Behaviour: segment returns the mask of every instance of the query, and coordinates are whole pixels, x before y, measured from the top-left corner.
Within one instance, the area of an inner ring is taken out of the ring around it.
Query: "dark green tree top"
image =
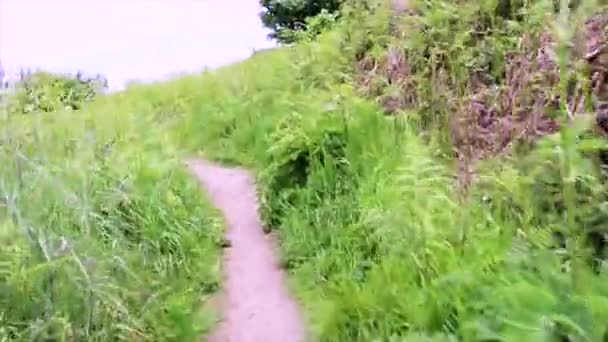
[[[284,43],[289,43],[293,42],[293,38],[292,31],[306,30],[306,19],[320,14],[324,10],[330,13],[338,11],[344,0],[260,0],[262,6],[264,10],[261,14],[261,19],[265,26],[273,30],[270,36]]]

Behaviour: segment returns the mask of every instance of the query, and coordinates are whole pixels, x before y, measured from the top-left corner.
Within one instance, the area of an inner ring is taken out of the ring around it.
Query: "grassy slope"
[[[576,201],[586,196],[585,186],[601,189],[588,174],[590,167],[575,148],[571,130],[545,142],[527,159],[480,171],[480,183],[465,200],[454,191],[453,169],[444,166],[441,147],[418,136],[417,121],[401,122],[381,116],[379,107],[356,96],[344,73],[349,73],[352,59],[366,29],[377,39],[376,46],[382,50],[386,16],[380,13],[361,25],[361,20],[324,35],[319,42],[303,44],[290,51],[278,51],[211,75],[198,85],[202,95],[193,101],[194,114],[176,133],[187,147],[202,149],[207,156],[248,165],[258,172],[265,219],[282,237],[285,263],[321,341],[369,341],[377,338],[414,341],[459,339],[467,341],[486,340],[531,341],[564,339],[600,340],[605,336],[608,307],[603,274],[595,275],[575,257],[573,272],[563,272],[560,257],[564,251],[552,248],[551,229],[562,229],[570,222],[585,227],[581,218],[589,208],[599,213],[599,207]],[[577,190],[571,193],[567,182],[560,181],[569,174],[577,178]],[[564,189],[566,196],[551,203],[550,192]],[[538,187],[538,177],[553,183]],[[565,202],[566,212],[554,206]],[[572,241],[581,240],[571,231]],[[353,50],[344,50],[344,40]]]
[[[129,334],[132,326],[154,338],[167,338],[169,333],[190,335],[192,304],[215,285],[217,260],[214,244],[219,228],[195,188],[180,171],[181,150],[198,151],[211,158],[249,166],[258,173],[265,221],[282,235],[284,260],[296,290],[321,341],[369,341],[373,340],[436,341],[461,340],[556,341],[569,336],[575,340],[600,341],[606,332],[608,301],[604,274],[594,275],[585,265],[573,264],[575,272],[563,272],[559,254],[549,248],[550,236],[544,228],[575,222],[579,214],[571,198],[565,198],[566,212],[540,206],[534,175],[551,176],[543,169],[523,163],[508,163],[481,172],[481,183],[466,200],[454,192],[452,172],[438,156],[436,144],[420,137],[413,122],[384,118],[376,105],[357,96],[350,85],[351,61],[367,35],[378,37],[382,48],[383,13],[366,22],[354,21],[324,35],[319,42],[306,43],[289,50],[270,51],[235,66],[165,84],[136,87],[92,105],[85,113],[54,115],[44,119],[41,142],[24,134],[26,156],[45,168],[18,170],[11,154],[2,157],[11,168],[1,171],[17,201],[8,205],[30,215],[25,222],[5,223],[10,241],[16,236],[9,229],[23,228],[31,221],[39,231],[66,235],[76,242],[76,255],[50,263],[25,257],[38,253],[39,244],[29,248],[26,241],[10,243],[19,253],[3,250],[11,264],[7,285],[16,295],[0,297],[3,305],[18,305],[30,290],[39,295],[8,321],[18,328],[19,322],[45,316],[41,309],[57,312],[55,326],[70,318],[79,332],[97,333],[118,320],[126,324],[120,334]],[[584,174],[586,165],[573,148],[569,130],[556,140],[547,140],[531,158],[561,161],[561,175]],[[115,136],[115,148],[107,158],[94,153]],[[148,294],[143,288],[166,294],[142,310]],[[117,203],[123,191],[131,200],[127,216]],[[82,272],[78,260],[95,260],[94,271]],[[30,179],[18,188],[19,173]],[[63,274],[50,273],[56,263]],[[133,273],[117,270],[126,264]],[[108,330],[99,339],[118,333]],[[94,328],[87,324],[92,311]],[[558,164],[549,164],[549,170],[559,169]],[[81,295],[66,300],[66,293]],[[91,128],[98,139],[91,141]],[[114,210],[102,215],[108,205]]]
[[[0,337],[18,340],[71,340],[107,341],[112,340],[196,340],[211,321],[200,315],[200,300],[217,288],[219,280],[219,242],[221,238],[221,223],[182,164],[182,154],[171,141],[167,133],[173,116],[179,112],[174,103],[160,103],[143,96],[118,95],[100,100],[83,111],[34,114],[3,120],[2,131],[2,149],[0,153],[0,195],[0,216],[2,247],[0,251]]]
[[[569,335],[591,340],[601,339],[606,330],[607,301],[602,286],[604,275],[593,275],[585,265],[577,265],[577,273],[563,273],[559,254],[550,248],[551,236],[546,227],[564,226],[570,217],[579,217],[587,208],[566,213],[544,207],[545,189],[535,187],[537,174],[554,181],[544,165],[507,163],[480,173],[481,183],[465,201],[453,189],[452,169],[444,166],[439,147],[420,137],[413,123],[385,119],[377,106],[356,96],[342,76],[350,70],[351,51],[338,50],[348,35],[351,48],[359,43],[356,29],[342,27],[314,43],[301,45],[290,51],[277,51],[199,79],[184,80],[179,86],[201,92],[192,99],[193,114],[176,131],[176,140],[213,158],[247,165],[258,171],[265,221],[279,231],[283,240],[284,261],[321,341],[363,341],[391,337],[409,340],[460,338],[467,341],[485,339],[524,340],[557,339]],[[588,166],[573,147],[566,130],[562,141],[548,140],[531,159],[546,158],[550,170],[559,170],[557,160],[572,174],[586,174]],[[371,22],[370,30],[384,27]]]

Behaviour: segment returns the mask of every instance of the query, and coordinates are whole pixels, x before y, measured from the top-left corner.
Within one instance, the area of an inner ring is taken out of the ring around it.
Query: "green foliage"
[[[169,124],[168,117],[182,114],[174,97],[168,102],[154,102],[154,97],[133,95],[101,99],[79,111],[58,111],[48,115],[19,115],[3,113],[0,137],[0,220],[0,339],[22,341],[77,340],[104,341],[196,341],[210,325],[209,312],[201,313],[200,302],[219,287],[219,245],[221,241],[221,224],[201,193],[199,186],[184,170],[181,159],[182,153],[164,136]]]
[[[549,179],[547,171],[529,172],[528,162],[504,164],[501,169],[492,168],[481,175],[483,181],[465,201],[453,188],[452,170],[434,157],[437,148],[423,141],[412,124],[400,118],[386,120],[375,105],[359,98],[349,86],[342,84],[327,88],[292,86],[300,77],[297,72],[286,73],[292,66],[293,56],[286,51],[275,51],[265,56],[209,76],[200,86],[217,93],[201,101],[201,115],[177,129],[176,137],[188,145],[205,147],[205,155],[242,162],[257,169],[266,223],[280,234],[285,265],[289,270],[299,297],[308,309],[310,321],[321,341],[426,340],[495,340],[516,341],[559,340],[568,337],[599,341],[606,332],[607,294],[601,285],[606,281],[604,271],[597,273],[577,252],[572,254],[554,243],[550,224],[565,224],[568,218],[555,209],[543,209],[539,200],[544,195],[529,185],[537,179]],[[558,170],[555,180],[562,180],[559,146],[571,146],[572,141],[551,143],[537,150],[549,170]],[[576,149],[568,160],[586,175],[591,167]],[[576,277],[565,265],[564,256],[577,261]],[[307,56],[309,47],[320,48],[317,44],[299,46],[296,56]],[[593,208],[581,201],[575,209],[578,216]],[[592,173],[585,180],[594,185]],[[560,181],[554,186],[563,187],[565,182]]]
[[[543,140],[528,154],[489,163],[478,171],[479,181],[464,198],[455,187],[452,164],[445,161],[439,131],[427,131],[423,138],[419,133],[429,106],[397,117],[384,117],[376,105],[359,97],[351,85],[352,61],[358,53],[379,54],[388,46],[382,32],[387,29],[386,21],[341,21],[331,31],[289,50],[280,50],[208,76],[203,84],[209,96],[196,102],[199,115],[177,128],[176,139],[212,157],[245,164],[257,170],[265,222],[281,236],[284,264],[290,272],[297,295],[308,310],[310,322],[320,341],[558,341],[565,340],[600,341],[608,337],[608,294],[602,285],[607,281],[603,258],[595,243],[604,239],[590,232],[602,232],[606,200],[603,182],[589,156],[598,152],[593,140],[580,138],[582,128],[565,126],[560,132]],[[419,89],[443,101],[433,112],[447,119],[446,102],[463,94],[471,72],[481,68],[500,80],[505,70],[496,61],[518,46],[513,36],[524,31],[511,23],[500,23],[483,39],[474,38],[464,29],[487,15],[494,17],[495,5],[470,3],[454,6],[442,1],[411,22],[426,21],[425,30],[411,33],[402,43],[418,63],[416,67],[433,82]],[[432,66],[446,69],[451,83],[439,83]],[[420,54],[430,45],[433,59]],[[379,7],[372,18],[386,18]],[[447,84],[459,84],[463,88],[445,89]],[[458,44],[449,45],[448,38],[456,36]],[[335,58],[340,49],[349,58]]]
[[[217,288],[219,225],[191,180],[179,169],[184,148],[226,162],[243,164],[256,170],[265,223],[281,236],[284,263],[319,341],[602,341],[608,339],[608,293],[603,246],[606,215],[605,177],[590,157],[605,147],[585,135],[586,125],[564,122],[558,133],[546,137],[523,153],[478,165],[477,180],[465,197],[455,186],[453,160],[446,161],[440,131],[430,130],[429,122],[447,122],[453,102],[465,102],[471,74],[480,69],[499,83],[505,76],[504,55],[520,48],[516,39],[525,32],[539,33],[548,2],[532,2],[523,21],[495,15],[497,1],[439,1],[417,7],[422,14],[404,20],[410,34],[392,41],[388,37],[388,13],[383,5],[363,12],[360,7],[346,7],[332,29],[289,48],[268,51],[238,65],[160,85],[134,86],[125,93],[102,98],[80,113],[62,111],[46,116],[7,116],[2,148],[0,232],[0,333],[13,340],[36,339],[43,333],[54,333],[54,339],[129,340],[195,340],[196,300]],[[357,93],[353,62],[385,55],[389,45],[400,47],[408,58],[421,100],[414,109],[399,116],[385,117],[377,104]]]
[[[321,30],[328,27],[330,23],[334,21],[339,10],[344,0],[323,0],[319,1],[305,0],[291,0],[287,1],[275,0],[260,0],[261,4],[264,10],[261,14],[261,18],[264,25],[273,30],[271,37],[285,43],[291,43],[298,40],[300,36],[299,31],[308,31],[305,35],[313,35],[317,33]],[[318,18],[310,20],[314,17]]]
[[[336,22],[338,18],[338,12],[331,13],[324,9],[317,15],[306,18],[304,28],[294,29],[283,29],[278,32],[277,35],[278,40],[284,42],[294,42],[309,41],[314,39],[321,33],[330,29]]]
[[[16,90],[11,111],[16,113],[51,112],[62,109],[70,109],[77,110],[83,107],[85,103],[90,102],[106,88],[106,81],[100,76],[92,78],[88,78],[79,73],[75,75],[62,75],[43,72],[36,72],[28,74],[22,74],[20,80],[14,85]]]

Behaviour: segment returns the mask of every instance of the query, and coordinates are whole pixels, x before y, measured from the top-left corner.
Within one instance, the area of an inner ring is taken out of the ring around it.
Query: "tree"
[[[345,0],[261,0],[261,4],[264,10],[261,14],[261,19],[265,26],[273,30],[269,37],[274,38],[283,43],[292,43],[295,38],[294,31],[299,31],[306,30],[306,19],[319,15],[324,9],[329,13],[334,13],[338,11]]]

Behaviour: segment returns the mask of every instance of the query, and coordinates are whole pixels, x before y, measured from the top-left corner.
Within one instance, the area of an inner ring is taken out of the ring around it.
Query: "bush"
[[[81,109],[84,104],[90,102],[107,88],[107,82],[102,76],[90,77],[86,77],[79,73],[74,75],[68,74],[54,74],[40,71],[32,73],[22,73],[20,78],[14,86],[16,90],[15,96],[12,100],[11,109],[12,113],[20,113],[24,114],[36,112],[51,112],[62,109],[69,109],[76,110]]]
[[[270,36],[284,43],[291,43],[297,40],[297,36],[294,32],[306,30],[309,18],[314,17],[323,13],[327,17],[332,18],[339,9],[344,0],[291,0],[287,1],[275,0],[260,0],[264,10],[261,15],[262,22],[269,28],[273,30]]]

